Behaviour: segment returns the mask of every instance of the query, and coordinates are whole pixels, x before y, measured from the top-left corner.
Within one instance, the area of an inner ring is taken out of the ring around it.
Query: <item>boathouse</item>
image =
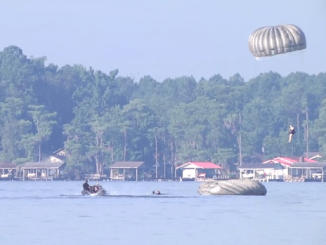
[[[268,180],[273,180],[277,181],[278,180],[283,180],[284,170],[286,168],[279,163],[268,163],[264,164],[260,163],[246,163],[241,166],[237,167],[240,172],[240,179],[246,179],[263,180],[270,181]]]
[[[143,168],[144,166],[144,162],[142,161],[130,161],[128,162],[116,162],[112,165],[110,167],[110,179],[113,180],[134,180],[138,181],[140,172]]]
[[[54,156],[50,156],[39,162],[27,162],[23,164],[21,168],[23,179],[40,180],[48,180],[61,179],[62,177],[62,170],[65,166],[65,162],[61,159],[58,157]]]
[[[3,180],[9,179],[13,179],[15,178],[17,173],[18,173],[18,165],[14,163],[12,163],[0,162],[0,179]]]
[[[182,170],[182,180],[191,180],[208,179],[206,178],[211,179],[219,174],[219,170],[223,168],[211,162],[188,162],[186,163],[181,165],[176,168],[177,170],[180,169]]]
[[[302,162],[292,164],[289,168],[289,179],[288,177],[289,182],[292,181],[298,180],[305,181],[319,181],[323,182],[326,181],[325,179],[326,169],[326,163],[324,162],[316,162],[312,163]]]

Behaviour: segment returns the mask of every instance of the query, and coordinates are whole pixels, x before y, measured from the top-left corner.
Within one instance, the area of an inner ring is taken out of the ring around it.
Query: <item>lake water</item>
[[[1,181],[0,186],[0,244],[17,245],[37,244],[52,245],[76,244],[80,245],[89,244],[99,245],[120,244],[162,244],[166,245],[173,244],[191,245],[204,244],[248,244],[252,245],[265,244],[298,244],[326,244],[326,183],[264,183],[268,191],[267,196],[201,196],[196,192],[200,183],[192,182],[100,182],[104,189],[115,196],[93,197],[81,196],[82,182],[34,182],[30,181],[20,182],[9,182]],[[158,196],[149,195],[154,190],[159,190],[166,195]]]

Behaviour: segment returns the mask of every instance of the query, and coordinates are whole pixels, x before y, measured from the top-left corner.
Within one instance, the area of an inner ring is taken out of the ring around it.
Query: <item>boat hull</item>
[[[102,196],[106,195],[106,191],[104,189],[100,189],[98,192],[94,193],[92,193],[86,190],[84,190],[80,193],[84,196]]]

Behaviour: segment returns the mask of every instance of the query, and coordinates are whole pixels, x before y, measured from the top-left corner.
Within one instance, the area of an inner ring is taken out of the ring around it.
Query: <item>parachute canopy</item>
[[[266,57],[301,50],[306,48],[306,40],[305,35],[302,30],[298,27],[294,25],[290,24],[281,25],[264,27],[258,29],[253,32],[250,36],[248,41],[249,43],[249,49],[252,54],[256,57]]]

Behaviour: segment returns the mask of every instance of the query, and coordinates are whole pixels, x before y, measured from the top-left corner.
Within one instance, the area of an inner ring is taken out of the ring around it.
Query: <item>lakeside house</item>
[[[214,175],[217,179],[217,177],[221,172],[219,171],[223,168],[211,162],[188,162],[181,165],[176,168],[178,171],[178,169],[182,170],[182,180],[193,180],[201,181],[209,179],[213,179]]]
[[[62,177],[62,171],[65,166],[66,165],[64,160],[57,156],[53,155],[47,157],[43,160],[39,162],[27,162],[20,167],[22,168],[20,168],[23,180],[48,180],[61,179]]]
[[[17,175],[19,170],[18,165],[14,163],[0,162],[0,179],[3,180],[13,180],[16,176]]]
[[[293,163],[302,162],[316,162],[316,160],[310,159],[306,157],[277,157],[272,159],[264,161],[263,163],[279,163],[283,165],[288,167],[292,165]]]
[[[289,175],[285,177],[284,181],[291,182],[298,181],[302,182],[307,181],[319,181],[323,182],[326,181],[325,175],[326,171],[326,163],[324,162],[300,162],[292,164],[289,168]]]
[[[140,171],[143,170],[144,166],[144,162],[142,161],[131,161],[127,162],[116,162],[112,165],[110,167],[110,179],[113,180],[136,180],[136,182],[139,178]]]
[[[289,174],[289,168],[294,164],[300,162],[312,163],[317,162],[317,161],[310,159],[306,157],[278,157],[271,159],[264,162],[262,163],[264,164],[269,164],[267,163],[273,164],[277,163],[282,165],[283,167],[284,165],[284,171],[283,175],[286,176],[290,175]]]
[[[324,179],[325,168],[324,163],[320,163],[312,159],[305,157],[277,157],[261,163],[246,163],[241,166],[237,167],[240,172],[240,178],[247,178],[262,181],[281,181],[292,182],[315,181],[323,181]]]

